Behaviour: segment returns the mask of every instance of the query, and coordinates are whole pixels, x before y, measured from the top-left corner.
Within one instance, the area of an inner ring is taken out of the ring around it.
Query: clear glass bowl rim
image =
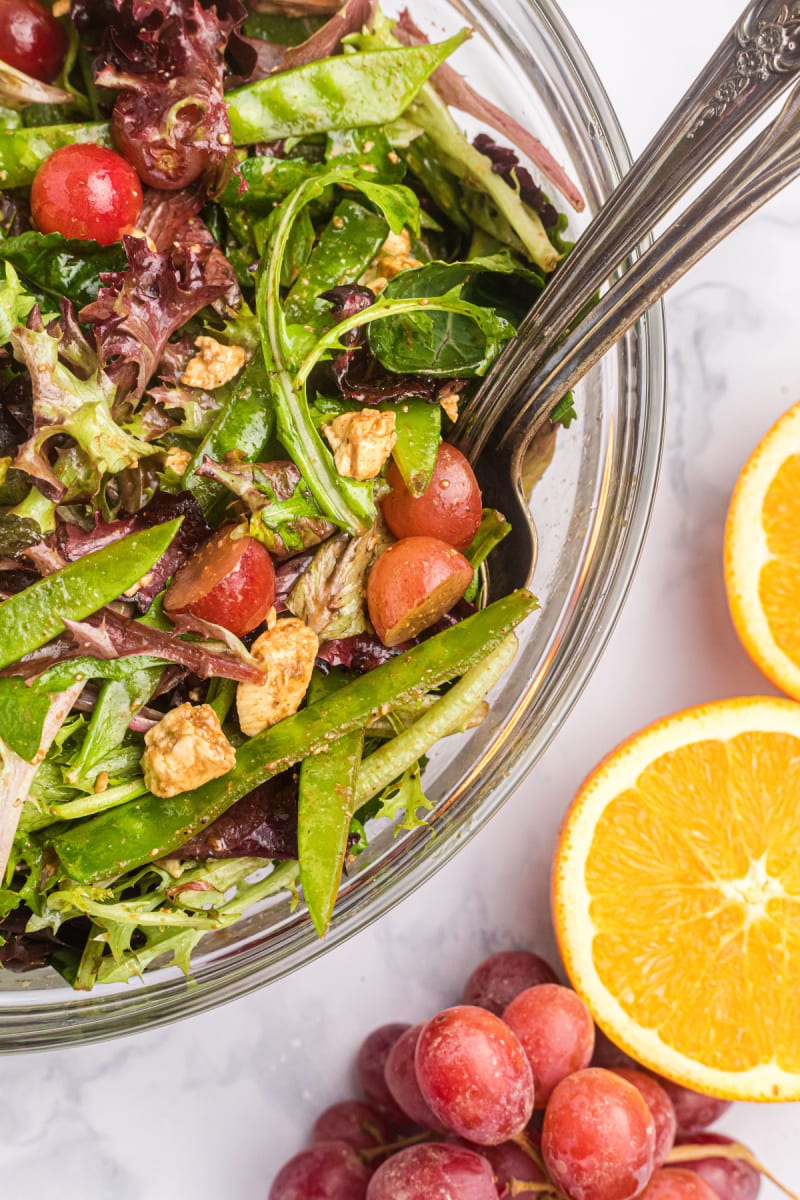
[[[592,674],[618,618],[635,572],[651,515],[662,453],[666,400],[666,356],[663,308],[658,304],[639,323],[642,376],[637,382],[640,412],[635,475],[624,527],[592,619],[585,621],[547,727],[526,738],[524,721],[514,744],[515,757],[480,805],[440,838],[436,855],[405,856],[403,869],[364,896],[347,897],[324,943],[309,934],[298,937],[296,928],[279,937],[268,955],[255,953],[233,963],[234,954],[199,970],[191,982],[176,977],[150,985],[93,993],[85,997],[67,999],[61,989],[48,1002],[26,1001],[25,989],[0,992],[0,1053],[12,1053],[99,1041],[168,1023],[233,1000],[284,976],[329,951],[381,917],[434,874],[489,821],[529,773],[560,728]],[[608,96],[574,31],[553,0],[521,0],[537,23],[545,27],[565,72],[595,120],[606,150],[607,164],[618,179],[632,162],[627,144]]]

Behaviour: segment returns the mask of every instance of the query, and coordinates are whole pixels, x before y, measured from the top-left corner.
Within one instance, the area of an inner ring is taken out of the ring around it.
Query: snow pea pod
[[[0,603],[0,670],[15,662],[25,654],[37,649],[64,631],[64,619],[80,620],[97,611],[138,582],[154,565],[169,546],[181,523],[180,518],[125,537],[64,567]]]
[[[291,289],[284,308],[285,318],[288,324],[307,324],[322,316],[330,316],[331,308],[329,303],[319,299],[321,293],[340,284],[355,282],[376,256],[388,235],[389,227],[385,219],[350,199],[345,199],[338,205],[330,222],[324,229],[308,262]]]
[[[308,179],[323,175],[330,169],[325,162],[310,162],[304,158],[280,159],[264,155],[244,159],[239,165],[239,170],[247,188],[240,191],[240,180],[235,176],[230,180],[220,198],[220,203],[226,210],[230,208],[268,214],[272,208]]]
[[[38,168],[55,150],[70,144],[91,142],[111,147],[110,126],[105,123],[82,123],[26,128],[0,132],[0,190],[30,185]]]
[[[234,144],[240,145],[362,126],[369,124],[380,126],[397,119],[413,100],[429,77],[469,36],[469,30],[465,30],[441,43],[411,47],[365,51],[319,60],[244,86],[229,93],[226,98]]]
[[[437,459],[441,436],[441,407],[418,397],[410,397],[400,402],[382,402],[379,407],[385,411],[394,411],[396,420],[396,443],[391,456],[412,496],[421,496],[430,482]]]
[[[325,753],[308,757],[303,762],[300,773],[298,819],[298,852],[300,879],[309,913],[319,935],[324,936],[330,921],[341,880],[354,804],[356,782],[364,746],[364,728],[354,730],[332,743]],[[346,685],[348,677],[344,672],[334,671],[327,677],[316,671],[309,689],[309,702],[322,701]]]
[[[112,878],[133,868],[166,855],[211,823],[237,800],[277,774],[314,754],[329,750],[332,743],[403,704],[416,701],[432,689],[464,673],[495,650],[518,624],[538,607],[532,594],[521,589],[355,680],[330,697],[313,704],[245,742],[236,752],[236,766],[227,774],[196,789],[165,799],[147,795],[112,813],[98,815],[51,838],[65,873],[80,883]]]
[[[259,349],[244,371],[226,388],[227,396],[209,431],[199,444],[182,481],[182,486],[190,491],[207,514],[227,493],[223,485],[199,476],[195,473],[206,455],[216,462],[222,461],[229,452],[236,451],[240,461],[257,461],[274,428],[274,409],[261,353]]]

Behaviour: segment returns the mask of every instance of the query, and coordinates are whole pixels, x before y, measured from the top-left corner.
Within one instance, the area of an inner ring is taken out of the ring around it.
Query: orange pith
[[[572,982],[610,1037],[643,1063],[697,1090],[742,1099],[798,1099],[800,1088],[800,705],[782,699],[729,700],[680,713],[641,732],[601,763],[580,790],[565,820],[554,866],[554,913],[561,951]]]
[[[750,457],[737,482],[728,515],[725,536],[725,582],[732,619],[743,644],[758,667],[781,689],[800,699],[800,405],[795,406],[774,425]]]

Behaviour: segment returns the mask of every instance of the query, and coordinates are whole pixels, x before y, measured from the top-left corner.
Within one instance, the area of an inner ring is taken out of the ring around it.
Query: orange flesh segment
[[[759,578],[759,597],[768,625],[777,645],[796,664],[800,664],[800,455],[794,454],[787,457],[776,473],[765,494],[762,511],[762,522],[769,553],[774,557],[762,567]]]
[[[660,756],[638,775],[635,786],[611,799],[597,825],[586,860],[585,875],[594,930],[593,959],[600,980],[634,1022],[658,1032],[665,1043],[703,1066],[734,1072],[773,1062],[787,1073],[800,1072],[800,836],[800,740],[785,733],[749,732],[725,740],[697,741]]]

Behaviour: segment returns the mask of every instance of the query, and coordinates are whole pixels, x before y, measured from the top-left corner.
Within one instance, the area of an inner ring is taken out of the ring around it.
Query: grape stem
[[[515,1137],[511,1139],[545,1174],[546,1170],[542,1156],[540,1152],[528,1135],[523,1131]]]
[[[556,1196],[560,1197],[564,1194],[559,1192],[552,1183],[546,1182],[532,1182],[513,1179],[509,1181],[506,1191],[502,1194],[509,1197],[520,1195],[524,1193],[537,1193],[541,1194],[546,1193],[551,1196]]]
[[[558,1200],[570,1200],[567,1196],[551,1181],[541,1153],[527,1134],[523,1131],[511,1140],[529,1157],[542,1172],[545,1177],[545,1182],[532,1182],[516,1180],[510,1181],[511,1190],[508,1194],[511,1196],[525,1192],[533,1192],[546,1193]]]
[[[368,1166],[374,1159],[392,1154],[407,1147],[434,1140],[436,1136],[430,1131],[423,1132],[389,1144],[377,1146],[371,1149],[366,1149],[359,1152],[361,1159]]]
[[[746,1146],[736,1141],[726,1145],[692,1144],[674,1147],[670,1152],[666,1161],[671,1164],[702,1160],[710,1157],[744,1161],[760,1173],[771,1182],[791,1200],[800,1200],[796,1193],[792,1192],[771,1173],[752,1153]]]

